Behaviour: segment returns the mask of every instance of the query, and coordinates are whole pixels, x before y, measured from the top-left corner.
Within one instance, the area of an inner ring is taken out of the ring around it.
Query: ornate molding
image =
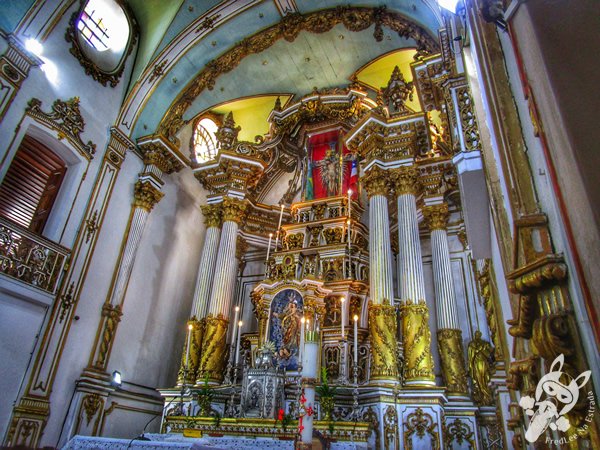
[[[133,206],[136,208],[141,208],[149,212],[153,209],[154,206],[161,200],[164,195],[165,194],[148,181],[144,181],[138,180],[134,187],[134,199]]]
[[[438,51],[438,44],[424,29],[411,22],[398,13],[389,11],[385,8],[374,8],[339,6],[333,9],[318,11],[304,15],[297,13],[288,14],[279,23],[243,40],[230,50],[208,64],[177,98],[170,107],[157,129],[174,142],[177,133],[185,125],[184,114],[198,96],[206,89],[213,90],[217,77],[232,70],[248,55],[262,52],[282,38],[292,43],[302,31],[321,33],[331,30],[334,26],[341,23],[350,31],[357,32],[362,31],[375,24],[375,36],[377,40],[382,26],[385,26],[404,37],[414,39],[421,53],[434,53]]]
[[[395,307],[385,300],[383,304],[376,304],[370,303],[368,307],[368,317],[369,335],[373,360],[371,371],[371,379],[398,380],[398,365],[396,349],[397,345],[396,340],[397,328]]]
[[[403,424],[404,430],[404,444],[403,448],[412,450],[413,446],[412,438],[415,436],[422,439],[427,433],[430,437],[432,450],[440,450],[439,435],[437,429],[437,423],[430,414],[424,412],[420,407],[406,416],[406,420]]]
[[[390,177],[395,189],[395,193],[397,196],[407,194],[411,194],[416,195],[419,191],[420,186],[419,179],[419,169],[413,165],[409,166],[401,166],[390,171]]]
[[[239,226],[242,224],[245,218],[248,205],[246,201],[230,197],[224,197],[222,204],[222,214],[223,222],[230,221],[236,222]]]
[[[434,382],[435,378],[433,360],[431,352],[431,332],[429,326],[429,313],[428,308],[424,300],[414,303],[410,300],[405,300],[400,307],[400,312],[402,324],[402,332],[404,347],[404,380],[413,384],[424,383],[428,385]]]
[[[174,151],[166,146],[165,141],[162,137],[158,136],[148,141],[141,141],[138,145],[140,150],[143,155],[143,163],[148,166],[153,166],[159,169],[162,173],[169,174],[180,171],[184,166],[180,159],[174,154]]]
[[[197,376],[199,380],[206,378],[210,381],[222,382],[225,359],[227,331],[229,321],[221,315],[216,316],[208,315],[205,319],[205,326],[202,344],[201,354]]]
[[[222,211],[221,204],[213,204],[211,205],[202,205],[201,208],[204,217],[204,221],[206,228],[215,227],[220,227],[222,222]]]
[[[449,394],[468,395],[467,376],[467,372],[465,367],[464,354],[462,342],[462,335],[460,329],[441,329],[437,331],[438,346],[442,368],[443,377]]]
[[[59,140],[67,136],[74,143],[80,152],[88,159],[92,159],[97,147],[92,141],[88,141],[86,145],[82,140],[80,136],[86,126],[79,107],[80,100],[77,96],[65,101],[58,99],[53,103],[51,112],[47,113],[41,111],[42,101],[36,98],[32,98],[28,103],[26,111],[27,114],[39,120],[57,131]]]
[[[437,230],[446,230],[448,222],[449,216],[448,205],[445,203],[435,205],[425,206],[422,211],[428,227],[430,231]]]
[[[414,112],[406,105],[407,99],[413,102],[413,94],[414,86],[413,82],[406,82],[403,75],[398,66],[395,66],[390,79],[386,87],[382,89],[381,94],[382,98],[387,104],[391,104],[396,112],[400,114],[410,114]]]
[[[107,72],[100,69],[90,58],[86,56],[81,46],[77,35],[78,31],[77,24],[79,18],[87,2],[86,0],[81,0],[80,6],[76,12],[71,16],[65,35],[65,40],[71,43],[70,53],[76,58],[84,69],[86,74],[90,76],[104,86],[108,84],[113,88],[117,86],[124,70],[126,60],[131,53],[136,44],[139,32],[138,25],[126,1],[117,0],[117,2],[122,8],[127,18],[130,29],[130,36],[125,50],[116,68],[111,72]]]
[[[94,364],[95,368],[104,369],[109,350],[112,344],[116,331],[117,327],[122,315],[121,306],[119,305],[114,306],[108,303],[104,303],[102,310],[102,316],[104,319],[104,325],[102,333],[100,337],[101,340],[97,358]]]
[[[390,188],[389,175],[387,171],[375,165],[360,179],[361,184],[366,190],[369,198],[378,195],[388,196]]]

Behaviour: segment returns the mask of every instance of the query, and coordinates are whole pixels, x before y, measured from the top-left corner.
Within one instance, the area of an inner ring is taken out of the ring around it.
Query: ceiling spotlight
[[[113,386],[120,387],[122,383],[122,377],[120,372],[116,370],[112,372],[111,383]]]
[[[42,55],[43,50],[43,46],[40,42],[35,39],[31,38],[30,38],[25,41],[25,48],[31,53],[38,57]]]

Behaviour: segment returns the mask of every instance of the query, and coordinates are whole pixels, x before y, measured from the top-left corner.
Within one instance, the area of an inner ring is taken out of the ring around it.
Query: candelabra
[[[358,389],[358,365],[357,361],[354,361],[353,366],[353,375],[354,387],[352,392],[353,396],[353,411],[352,415],[355,422],[359,420],[358,397],[359,392]]]
[[[227,367],[226,366],[226,371],[223,384],[226,385],[233,385],[234,383],[237,379],[237,368],[236,366],[236,371],[234,374],[234,378],[232,379],[231,377],[232,375],[234,351],[233,352],[234,347],[232,343],[230,350]]]
[[[347,374],[346,365],[347,341],[345,337],[343,336],[340,343],[340,360],[339,369],[338,384],[343,385],[348,385],[348,378]]]

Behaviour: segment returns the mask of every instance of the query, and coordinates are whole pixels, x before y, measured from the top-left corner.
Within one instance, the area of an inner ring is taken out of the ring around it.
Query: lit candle
[[[236,339],[236,329],[235,324],[236,324],[238,320],[239,314],[240,309],[239,306],[235,306],[234,311],[234,318],[233,325],[234,323],[233,329],[231,343],[233,345]]]
[[[354,321],[354,364],[358,364],[357,356],[358,352],[357,328],[358,319],[358,315],[355,314],[353,317]]]
[[[244,322],[240,321],[238,322],[237,323],[238,327],[237,334],[236,350],[235,359],[235,365],[237,366],[239,358],[240,342],[241,332],[241,328]]]
[[[348,213],[347,213],[349,220],[351,217],[351,199],[352,191],[353,190],[349,189],[347,195],[348,193],[348,207],[347,209]]]
[[[351,242],[351,221],[349,220],[347,220],[347,238],[348,248],[350,252]]]
[[[345,298],[343,297],[341,297],[341,337],[343,341],[345,333],[344,331],[345,329],[345,324],[344,315],[345,317],[344,310],[344,306]]]
[[[302,360],[302,356],[304,344],[304,338],[305,334],[304,331],[306,319],[302,316],[301,320],[300,339],[300,343],[298,351],[298,364],[301,365]]]
[[[186,354],[186,372],[189,368],[190,352],[191,342],[191,338],[193,326],[192,324],[188,324],[188,333],[187,337]]]
[[[276,234],[275,251],[277,251],[280,231],[282,220],[284,208],[284,204],[281,204],[281,209],[280,214],[279,221]]]
[[[268,262],[270,254],[271,241],[273,236],[273,233],[269,233],[268,249],[267,252],[266,261]]]

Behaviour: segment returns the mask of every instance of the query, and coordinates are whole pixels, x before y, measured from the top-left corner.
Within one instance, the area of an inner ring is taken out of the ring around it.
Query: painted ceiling
[[[210,62],[234,47],[242,40],[281,21],[285,5],[295,6],[300,14],[354,3],[331,0],[324,1],[242,0],[220,2],[203,0],[192,1],[128,0],[141,27],[140,48],[137,55],[133,91],[147,78],[150,71],[159,62],[168,60],[168,68],[147,96],[135,119],[132,134],[134,138],[155,132],[169,107],[173,102]],[[254,140],[254,136],[266,132],[267,125],[264,121],[277,96],[285,98],[307,94],[315,88],[319,89],[346,86],[361,67],[366,72],[366,65],[400,49],[414,49],[415,41],[401,37],[384,26],[384,38],[379,43],[373,37],[374,25],[360,32],[350,32],[341,24],[324,33],[301,32],[293,42],[281,39],[260,53],[248,55],[232,70],[219,76],[212,90],[204,90],[185,112],[184,119],[188,121],[208,110],[225,114],[229,106],[242,128],[242,139]],[[385,4],[387,9],[400,13],[435,37],[440,26],[439,13],[435,0],[399,0]],[[407,60],[393,56],[386,61],[385,67],[375,65],[370,74],[365,74],[368,83],[386,84],[394,64],[400,64],[405,77],[411,75]],[[216,18],[218,23],[212,28],[197,33],[197,37],[184,46],[177,44],[206,18]],[[359,6],[380,7],[381,2],[365,0]],[[223,17],[224,8],[237,9],[235,14]],[[230,103],[237,99],[243,99],[242,104]]]

